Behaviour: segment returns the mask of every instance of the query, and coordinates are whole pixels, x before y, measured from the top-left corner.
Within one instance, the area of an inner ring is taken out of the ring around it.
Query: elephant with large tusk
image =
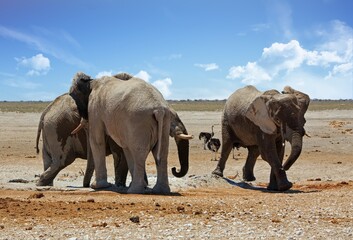
[[[59,172],[73,162],[77,158],[88,159],[83,181],[83,187],[89,187],[94,170],[94,165],[92,157],[88,152],[89,146],[87,140],[87,135],[88,121],[84,121],[80,116],[75,102],[71,96],[66,93],[56,98],[42,113],[38,127],[36,143],[37,154],[39,151],[39,141],[41,133],[43,139],[42,154],[44,169],[37,184],[39,186],[53,185],[53,181]],[[184,166],[181,170],[180,175],[185,174],[188,170],[188,140],[193,137],[187,134],[187,130],[175,111],[171,109],[173,118],[170,128],[170,136],[174,138],[178,145],[179,152],[183,157],[180,158]],[[128,170],[126,159],[122,149],[108,136],[106,136],[106,156],[113,154],[115,174],[115,186],[126,186],[126,181]],[[125,73],[121,73],[113,76],[122,80],[127,80],[133,77]],[[173,167],[173,175],[178,174]],[[181,147],[186,144],[186,147]]]
[[[91,184],[91,188],[103,188],[108,186],[105,159],[105,145],[104,136],[109,135],[123,150],[130,171],[132,175],[132,181],[128,190],[129,193],[141,193],[145,192],[146,182],[143,177],[145,172],[145,161],[149,152],[152,151],[157,167],[157,182],[152,191],[158,193],[170,193],[167,170],[167,161],[169,142],[169,135],[175,138],[177,144],[180,164],[180,169],[178,173],[174,167],[171,172],[177,177],[184,177],[188,171],[189,161],[189,141],[192,137],[186,130],[175,111],[171,109],[158,90],[151,85],[140,79],[134,78],[125,81],[111,77],[105,77],[95,80],[83,73],[77,73],[74,77],[70,92],[77,105],[81,117],[89,122],[88,127],[89,142],[92,152],[96,175],[96,180]]]
[[[253,169],[257,158],[260,154],[263,159],[269,163],[271,167],[270,182],[268,186],[269,190],[285,191],[292,187],[292,183],[288,181],[285,170],[288,170],[293,163],[298,159],[302,149],[302,139],[305,132],[304,128],[305,120],[304,115],[308,107],[310,100],[309,96],[305,94],[288,87],[285,88],[282,94],[275,90],[270,90],[262,93],[252,86],[247,86],[236,91],[229,97],[225,105],[222,118],[222,144],[221,157],[216,168],[212,173],[222,177],[226,162],[233,146],[240,147],[246,147],[248,150],[248,155],[243,170],[243,176],[244,180],[249,181],[255,180]],[[291,143],[291,152],[286,162],[282,165],[284,155],[285,139]]]

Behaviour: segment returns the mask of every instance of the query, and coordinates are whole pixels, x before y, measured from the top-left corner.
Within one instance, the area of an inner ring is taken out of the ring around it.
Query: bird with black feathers
[[[221,143],[219,139],[217,138],[212,138],[208,141],[207,145],[208,149],[213,152],[214,152],[214,159],[211,159],[212,162],[212,160],[216,161],[218,160],[217,158],[217,154],[219,149],[221,145]]]
[[[204,150],[208,150],[206,149],[206,145],[214,135],[213,128],[214,127],[212,124],[211,131],[212,129],[211,133],[207,132],[200,132],[199,136],[199,140],[203,140],[204,142]]]

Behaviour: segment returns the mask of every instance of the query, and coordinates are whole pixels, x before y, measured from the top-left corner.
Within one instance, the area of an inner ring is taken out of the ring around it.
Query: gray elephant
[[[105,154],[106,143],[104,140],[104,135],[109,135],[123,150],[130,171],[132,175],[132,181],[128,190],[129,193],[144,193],[146,186],[146,182],[143,177],[145,172],[145,163],[148,153],[152,151],[157,167],[157,182],[153,189],[153,192],[160,193],[169,193],[170,189],[168,180],[167,165],[167,161],[169,142],[169,135],[175,137],[178,148],[179,158],[181,167],[178,173],[174,167],[171,172],[177,177],[181,177],[185,176],[188,170],[189,161],[188,157],[189,145],[188,141],[191,137],[187,133],[185,128],[175,112],[170,108],[159,91],[151,85],[140,79],[136,78],[132,78],[127,81],[120,80],[113,77],[104,77],[100,79],[94,80],[83,73],[77,73],[74,77],[70,92],[78,107],[78,110],[82,118],[89,121],[88,127],[89,141],[94,161],[96,179],[91,185],[92,188],[101,188],[108,187]],[[178,124],[174,123],[177,119]]]
[[[78,111],[76,103],[70,95],[66,93],[56,98],[53,102],[48,105],[41,115],[38,127],[36,142],[37,153],[39,153],[39,141],[42,130],[43,132],[42,137],[43,139],[42,154],[44,169],[37,184],[39,186],[53,185],[53,180],[61,170],[72,163],[76,158],[91,159],[87,137],[85,131],[77,131],[77,135],[72,133],[80,122],[81,118]],[[118,186],[125,186],[127,171],[127,164],[122,150],[110,137],[106,136],[106,155],[113,154],[115,170],[115,184]],[[94,170],[93,160],[88,160],[83,182],[83,187],[88,187]],[[127,80],[133,77],[126,73],[120,73],[113,76],[122,80]]]
[[[41,116],[38,128],[36,143],[37,154],[39,151],[39,140],[42,131],[43,144],[42,149],[42,156],[44,168],[44,172],[40,176],[40,178],[36,185],[40,186],[53,185],[53,181],[54,179],[60,171],[72,163],[76,158],[89,159],[87,137],[84,130],[76,132],[78,134],[70,134],[80,122],[81,117],[78,112],[76,104],[72,97],[68,94],[63,94],[55,99],[43,112]],[[106,136],[106,154],[109,155],[113,153],[115,172],[115,184],[118,186],[125,186],[127,171],[127,164],[122,150],[110,137]],[[94,169],[93,160],[87,161],[87,165],[84,177],[83,184],[84,187],[89,187],[90,182]]]
[[[243,170],[243,176],[244,180],[249,181],[255,180],[253,170],[257,157],[261,154],[262,158],[269,163],[271,167],[270,182],[267,188],[270,190],[285,191],[292,187],[292,183],[288,181],[285,170],[288,170],[293,163],[298,159],[302,149],[302,139],[305,132],[304,128],[305,120],[304,115],[308,107],[310,100],[309,96],[301,92],[295,90],[286,86],[282,94],[275,90],[261,92],[252,86],[247,86],[236,91],[230,96],[225,105],[222,118],[222,144],[221,157],[216,168],[212,173],[223,177],[223,171],[230,152],[233,147],[246,147],[248,150],[248,155]],[[291,152],[286,162],[282,165],[284,155],[285,139],[291,143]]]
[[[79,125],[81,117],[78,112],[77,106],[73,98],[68,94],[63,94],[55,99],[43,112],[41,116],[38,128],[36,143],[37,154],[39,151],[39,141],[42,129],[43,131],[43,140],[42,155],[44,167],[44,171],[36,185],[40,186],[53,185],[53,180],[61,170],[68,166],[77,158],[88,159],[83,182],[83,187],[89,187],[90,182],[94,171],[94,164],[92,159],[88,152],[89,147],[86,134],[87,129],[80,131],[75,128]],[[128,170],[127,163],[122,149],[108,136],[106,136],[106,156],[113,154],[115,173],[115,186],[126,186],[126,181]],[[183,144],[188,149],[188,143],[185,139],[190,138],[184,125],[174,110],[171,110],[173,116],[169,135],[173,137],[177,143],[178,149],[183,149]],[[123,80],[127,80],[133,77],[126,73],[119,73],[113,77]],[[188,150],[187,151],[178,151],[182,158],[188,158]],[[72,134],[73,130],[77,133]],[[147,182],[147,176],[145,178]]]

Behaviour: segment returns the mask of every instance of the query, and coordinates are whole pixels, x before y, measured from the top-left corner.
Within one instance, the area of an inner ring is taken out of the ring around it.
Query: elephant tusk
[[[181,139],[188,140],[195,138],[193,137],[195,136],[191,135],[183,134],[179,134],[175,136],[179,138]]]
[[[82,118],[81,119],[81,120],[79,124],[71,133],[73,135],[79,132],[82,128],[86,127],[86,126],[88,123],[88,121]]]
[[[307,133],[305,133],[305,137],[306,135],[308,138],[312,138],[310,137],[312,136]]]

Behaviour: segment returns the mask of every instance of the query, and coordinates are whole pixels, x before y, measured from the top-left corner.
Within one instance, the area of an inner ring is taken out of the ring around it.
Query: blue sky
[[[251,84],[261,90],[274,89],[280,90],[287,85],[307,93],[313,98],[328,99],[353,99],[353,0],[341,0],[192,0],[147,1],[139,0],[103,0],[99,1],[83,0],[27,0],[0,0],[0,100],[14,101],[25,100],[52,100],[59,95],[68,91],[74,74],[78,71],[82,71],[94,77],[122,72],[128,72],[145,80],[156,86],[163,94],[166,99],[225,99],[238,88]]]

